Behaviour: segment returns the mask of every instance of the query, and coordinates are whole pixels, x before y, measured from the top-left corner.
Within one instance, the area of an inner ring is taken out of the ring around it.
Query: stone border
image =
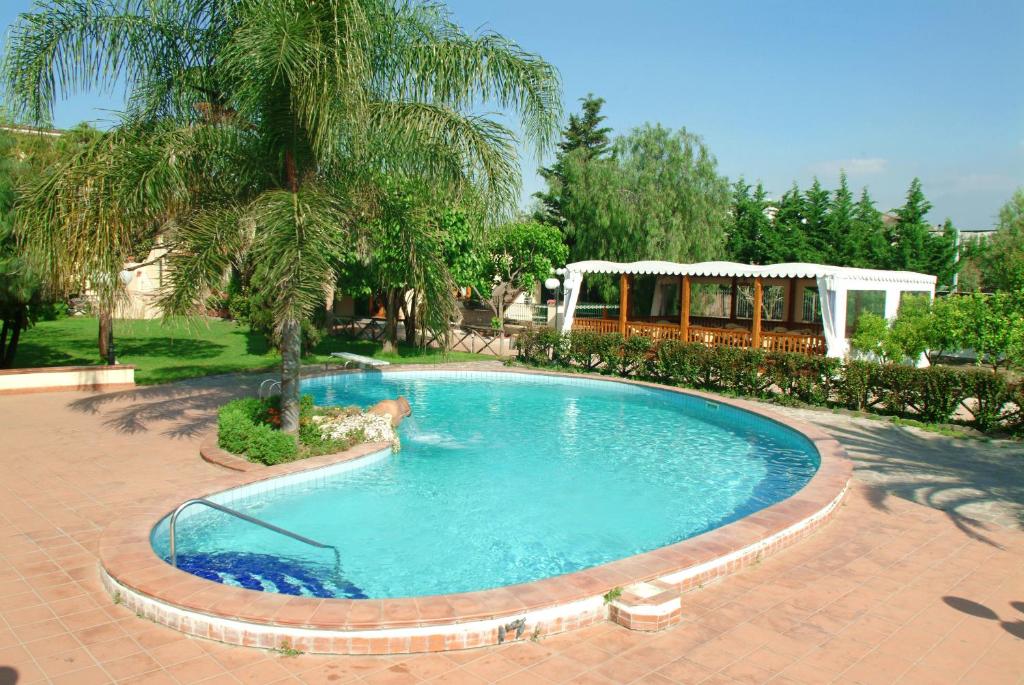
[[[98,550],[106,589],[139,614],[192,635],[238,645],[272,648],[283,645],[306,652],[345,654],[391,654],[462,649],[561,632],[609,618],[634,629],[657,630],[680,620],[679,594],[732,573],[806,537],[831,518],[845,495],[852,469],[840,444],[820,429],[743,402],[700,392],[623,379],[593,378],[597,380],[639,385],[695,396],[748,411],[799,432],[812,442],[821,457],[819,469],[807,484],[790,498],[729,524],[668,546],[580,571],[522,584],[458,594],[376,600],[320,599],[259,592],[213,583],[174,568],[158,557],[150,545],[151,528],[185,499],[185,495],[164,497],[157,504],[125,514],[102,533]],[[388,445],[360,445],[339,455],[328,455],[216,478],[188,497],[199,497],[286,474],[314,469],[376,453]],[[606,604],[605,594],[624,587],[621,597]],[[578,374],[542,372],[547,375],[581,378]],[[514,369],[488,372],[533,373]]]
[[[249,461],[243,457],[230,453],[218,446],[217,428],[203,438],[199,449],[201,458],[208,463],[236,472],[249,472],[266,470],[267,466]]]
[[[0,371],[0,395],[78,390],[92,390],[113,391],[135,388],[134,365],[112,365],[45,367],[10,369]]]

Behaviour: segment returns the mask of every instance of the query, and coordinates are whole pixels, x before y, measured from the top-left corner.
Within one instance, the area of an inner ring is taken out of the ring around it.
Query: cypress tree
[[[750,186],[741,178],[733,186],[731,218],[727,231],[726,250],[729,258],[742,263],[765,264],[774,262],[780,248],[773,229],[774,224],[765,211],[768,205],[767,194],[762,184],[758,183],[752,195]]]
[[[572,228],[563,213],[567,195],[571,190],[566,183],[565,160],[568,155],[579,155],[585,162],[606,157],[611,149],[610,137],[611,128],[600,125],[607,118],[599,113],[606,100],[590,95],[580,99],[582,103],[581,114],[570,114],[568,125],[562,132],[562,139],[559,143],[554,164],[550,167],[543,167],[538,171],[547,184],[547,190],[533,194],[541,203],[534,216],[536,220],[556,226],[562,231],[565,242],[571,248],[575,241]]]
[[[811,187],[805,194],[803,230],[806,237],[809,260],[825,264],[830,264],[834,262],[835,256],[829,233],[828,216],[831,203],[830,193],[824,188],[816,177]]]
[[[855,248],[852,238],[852,225],[854,213],[853,196],[849,189],[845,172],[840,173],[840,183],[833,196],[826,220],[826,233],[831,256],[826,263],[842,266],[851,266],[855,257]]]
[[[886,228],[880,212],[865,187],[857,204],[854,208],[851,226],[852,241],[854,253],[849,265],[864,268],[885,268],[891,263],[890,246],[886,237]]]
[[[778,209],[774,218],[772,230],[773,238],[771,242],[776,245],[774,262],[806,262],[813,261],[815,256],[809,246],[805,229],[806,213],[806,201],[795,181],[793,186],[782,195],[778,204]]]
[[[933,266],[933,257],[929,249],[930,225],[924,220],[932,205],[924,196],[919,178],[914,178],[908,189],[904,205],[896,210],[897,221],[891,228],[888,242],[892,245],[890,269],[928,272]]]

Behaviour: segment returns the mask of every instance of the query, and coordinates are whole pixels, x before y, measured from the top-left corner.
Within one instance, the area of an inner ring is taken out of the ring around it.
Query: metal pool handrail
[[[192,505],[201,504],[288,537],[315,547],[333,550],[334,554],[336,575],[340,577],[340,553],[334,545],[324,544],[288,530],[203,498],[197,498],[185,501],[172,513],[169,522],[170,558],[172,566],[177,567],[176,542],[176,524],[178,516],[183,510]]]

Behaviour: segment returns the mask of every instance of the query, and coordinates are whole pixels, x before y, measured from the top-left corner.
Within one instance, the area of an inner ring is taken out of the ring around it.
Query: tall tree
[[[884,268],[890,263],[889,250],[882,213],[878,211],[865,186],[853,211],[850,230],[854,256],[848,265],[863,268]]]
[[[805,226],[807,213],[806,200],[795,182],[792,187],[784,193],[778,202],[767,242],[771,254],[765,263],[798,262],[814,262],[814,254],[810,246]]]
[[[32,267],[22,246],[18,245],[14,229],[16,224],[16,204],[25,187],[46,173],[46,169],[72,154],[95,135],[97,131],[86,125],[80,125],[58,136],[51,131],[41,132],[22,127],[11,125],[8,130],[0,130],[0,323],[0,368],[10,367],[13,363],[21,333],[38,317],[44,308],[43,274]],[[0,117],[0,122],[7,123],[6,119]]]
[[[88,276],[102,286],[104,299],[116,298],[116,276],[139,232],[168,231],[172,248],[170,286],[161,301],[167,313],[191,312],[243,256],[260,266],[255,286],[267,293],[282,348],[282,429],[297,431],[301,322],[322,305],[325,289],[336,281],[337,264],[332,256],[360,243],[375,215],[382,177],[411,179],[458,197],[471,190],[499,214],[510,210],[518,194],[519,180],[514,135],[507,127],[474,112],[484,101],[518,113],[524,137],[541,151],[553,142],[560,113],[560,85],[555,68],[498,34],[467,35],[440,4],[381,0],[154,0],[54,0],[19,18],[11,33],[3,73],[18,109],[39,119],[50,112],[57,89],[128,84],[128,112],[123,121],[80,157],[60,168],[36,191],[19,229],[58,286]]]
[[[600,125],[607,118],[599,112],[606,101],[602,98],[595,97],[592,93],[581,99],[581,114],[570,114],[568,125],[562,132],[554,165],[542,168],[538,171],[547,184],[547,190],[533,194],[540,202],[540,207],[534,216],[537,220],[553,225],[562,230],[567,245],[571,245],[574,240],[570,226],[566,221],[563,211],[565,196],[572,192],[572,188],[566,185],[564,166],[566,156],[575,154],[582,161],[605,158],[610,150],[610,128]]]
[[[626,261],[655,258],[679,261],[696,261],[717,257],[723,253],[729,206],[729,187],[726,179],[718,174],[716,160],[701,138],[683,129],[673,131],[659,125],[646,125],[614,140],[611,158],[586,161],[572,156],[566,157],[565,172],[573,191],[563,209],[567,222],[573,226],[575,240],[569,255],[570,260],[599,259]]]
[[[897,221],[891,226],[889,234],[890,252],[890,268],[928,273],[937,276],[941,285],[950,285],[957,266],[955,256],[957,235],[952,223],[947,220],[941,232],[936,232],[925,219],[933,205],[926,199],[919,178],[914,178],[908,189],[904,205],[896,210]]]
[[[996,232],[986,241],[973,250],[980,270],[983,285],[987,290],[1007,291],[1024,289],[1024,188],[1018,188],[999,211]]]
[[[852,226],[854,215],[854,208],[853,197],[848,185],[846,174],[844,170],[840,175],[839,187],[834,192],[825,223],[828,249],[828,257],[825,261],[830,264],[849,266],[856,260],[856,246],[853,240]]]
[[[831,263],[829,259],[834,259],[833,247],[830,240],[829,214],[831,203],[830,193],[821,184],[819,180],[815,178],[809,190],[805,192],[804,209],[805,213],[802,224],[808,247],[808,254],[814,262]]]
[[[932,206],[925,198],[919,178],[914,178],[908,189],[904,205],[895,211],[897,219],[890,229],[889,241],[892,246],[890,268],[923,272],[929,268],[928,238],[931,227],[925,219]]]
[[[725,249],[730,258],[743,263],[760,264],[771,263],[779,246],[772,233],[773,224],[766,212],[766,192],[759,182],[752,195],[750,186],[741,178],[733,186],[731,216],[728,225]]]

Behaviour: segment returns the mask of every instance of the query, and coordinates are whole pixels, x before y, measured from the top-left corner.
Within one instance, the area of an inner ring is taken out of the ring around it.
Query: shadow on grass
[[[139,357],[139,358],[150,357],[178,358],[187,360],[210,359],[219,356],[226,350],[228,346],[207,340],[191,338],[157,337],[135,338],[125,338],[119,341],[115,336],[115,351],[118,356],[126,358]]]
[[[34,342],[22,340],[18,346],[15,361],[15,368],[94,365],[101,363],[97,347],[93,356],[79,353],[69,354],[66,350],[51,346],[39,344]]]
[[[880,424],[869,426],[826,426],[847,450],[858,476],[866,484],[869,501],[878,510],[888,510],[885,499],[894,496],[943,511],[958,528],[971,538],[998,547],[1002,547],[984,533],[988,525],[965,512],[979,504],[993,504],[1004,512],[1015,511],[1018,526],[1024,526],[1024,449],[1013,446],[998,449],[983,443],[974,444],[938,436],[922,436],[894,426]]]

